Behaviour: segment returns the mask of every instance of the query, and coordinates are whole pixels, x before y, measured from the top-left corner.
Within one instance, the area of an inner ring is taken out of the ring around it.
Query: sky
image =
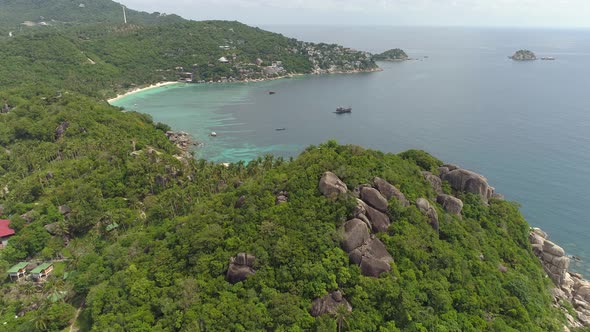
[[[130,8],[149,12],[174,13],[189,19],[200,20],[216,19],[235,20],[251,25],[290,24],[365,25],[454,26],[528,27],[590,27],[590,0],[196,0],[116,0]]]

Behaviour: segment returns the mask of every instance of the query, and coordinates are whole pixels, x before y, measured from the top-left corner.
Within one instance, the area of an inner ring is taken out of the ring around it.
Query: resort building
[[[9,278],[13,281],[17,281],[25,277],[26,272],[26,268],[28,264],[27,262],[22,262],[15,265],[8,270],[8,274]]]
[[[31,271],[31,275],[34,281],[41,281],[45,279],[53,270],[53,264],[51,263],[43,263],[35,268]]]
[[[1,220],[0,218],[0,249],[2,249],[7,245],[8,241],[9,238],[15,234],[15,232],[13,229],[9,228],[10,222],[10,220]]]

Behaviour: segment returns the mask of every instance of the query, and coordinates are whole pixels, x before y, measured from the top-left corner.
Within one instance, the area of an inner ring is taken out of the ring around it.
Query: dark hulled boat
[[[334,113],[338,114],[351,113],[352,109],[351,107],[343,108],[345,107],[338,107]]]

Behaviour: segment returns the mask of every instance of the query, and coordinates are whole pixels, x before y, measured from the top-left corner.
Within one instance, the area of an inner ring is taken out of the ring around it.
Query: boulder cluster
[[[569,272],[570,259],[561,247],[547,239],[547,234],[538,228],[533,228],[529,235],[529,239],[532,245],[534,253],[539,257],[545,271],[555,284],[556,288],[552,292],[556,305],[562,301],[566,301],[570,303],[574,309],[577,317],[573,317],[567,310],[564,310],[565,315],[571,327],[590,327],[590,282],[584,279],[580,274]]]
[[[389,205],[388,200],[395,197],[404,205],[410,205],[402,192],[381,178],[375,178],[373,182],[374,187],[369,185],[364,185],[355,190],[357,197],[357,206],[354,213],[355,217],[344,224],[342,230],[341,246],[349,255],[351,262],[359,265],[363,276],[378,277],[381,273],[390,271],[393,258],[387,250],[386,246],[376,237],[374,233],[386,231],[391,222],[386,213]],[[333,173],[327,172],[320,178],[319,189],[327,197],[349,193],[347,186]]]
[[[256,257],[250,254],[242,252],[243,253],[238,253],[235,257],[231,257],[227,273],[225,278],[231,283],[236,283],[245,280],[248,276],[252,275],[256,272],[253,268]]]
[[[471,171],[460,168],[457,166],[448,164],[439,168],[440,178],[443,181],[447,181],[450,185],[452,189],[458,192],[472,193],[480,196],[485,203],[488,203],[491,198],[499,198],[499,196],[494,193],[494,188],[488,185],[487,179],[481,175]]]
[[[349,302],[345,299],[340,291],[337,290],[321,298],[315,299],[312,304],[310,312],[312,316],[317,317],[321,316],[325,314],[335,314],[339,306],[344,306],[348,312],[352,312],[352,307]]]
[[[175,144],[179,148],[182,153],[180,155],[176,155],[176,158],[180,160],[190,157],[189,150],[191,145],[196,146],[201,146],[202,144],[197,142],[192,139],[191,135],[187,133],[182,131],[178,132],[172,131],[167,131],[166,136],[171,143]]]

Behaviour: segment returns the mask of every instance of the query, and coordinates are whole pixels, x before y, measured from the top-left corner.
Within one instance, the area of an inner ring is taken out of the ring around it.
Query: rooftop
[[[4,237],[14,235],[15,233],[15,231],[13,229],[9,228],[10,222],[10,220],[4,220],[0,219],[0,237]]]
[[[28,264],[27,262],[21,262],[11,267],[7,272],[10,274],[14,273],[18,273],[21,270],[25,269]]]
[[[42,272],[44,270],[52,266],[54,264],[50,263],[43,263],[31,271],[32,274],[38,274]]]

